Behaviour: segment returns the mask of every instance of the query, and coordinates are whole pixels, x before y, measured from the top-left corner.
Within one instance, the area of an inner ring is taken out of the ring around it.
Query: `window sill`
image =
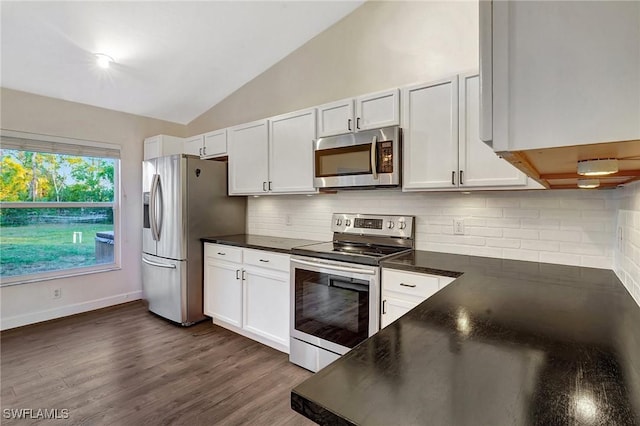
[[[52,271],[48,273],[9,277],[0,280],[0,287],[6,287],[25,284],[73,277],[114,271],[122,269],[120,265],[114,263],[108,264],[83,268],[69,269],[62,271]]]

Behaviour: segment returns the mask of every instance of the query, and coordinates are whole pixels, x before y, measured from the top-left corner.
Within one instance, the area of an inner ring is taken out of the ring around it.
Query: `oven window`
[[[301,269],[295,269],[295,329],[308,334],[349,348],[353,347],[368,337],[369,315],[369,281],[355,279],[331,274],[314,272]]]
[[[315,151],[316,171],[316,177],[324,177],[354,175],[371,174],[371,157],[370,153],[371,145],[367,144],[338,148],[327,149]]]

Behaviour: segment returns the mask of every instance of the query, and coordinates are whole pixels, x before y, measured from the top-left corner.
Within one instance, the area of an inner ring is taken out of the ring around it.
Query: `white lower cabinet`
[[[245,329],[288,348],[289,344],[289,314],[290,278],[288,272],[271,271],[263,268],[251,268],[247,267],[245,271],[244,292],[244,320],[243,324]]]
[[[204,313],[212,317],[213,323],[238,333],[284,352],[289,353],[289,322],[290,312],[289,255],[259,250],[238,248],[217,244],[205,243],[204,306]]]
[[[455,280],[455,278],[395,270],[382,268],[381,313],[381,328],[385,327],[405,314],[441,289],[448,284]]]
[[[241,264],[225,262],[225,261],[207,259],[205,263],[204,284],[204,314],[216,319],[238,327],[242,327],[242,304],[243,300],[242,283],[239,279],[242,267]]]

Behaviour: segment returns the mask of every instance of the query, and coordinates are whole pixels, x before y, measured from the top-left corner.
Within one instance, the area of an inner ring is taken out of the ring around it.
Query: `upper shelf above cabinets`
[[[399,89],[394,89],[328,103],[317,107],[318,113],[318,137],[325,137],[378,128],[399,125],[400,121],[400,110]]]

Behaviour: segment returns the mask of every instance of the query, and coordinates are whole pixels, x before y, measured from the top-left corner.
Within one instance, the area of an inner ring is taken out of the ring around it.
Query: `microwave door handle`
[[[377,141],[377,137],[375,134],[372,139],[370,153],[371,151],[371,167],[372,171],[373,179],[376,180],[378,179],[377,166],[377,157],[376,153]]]

